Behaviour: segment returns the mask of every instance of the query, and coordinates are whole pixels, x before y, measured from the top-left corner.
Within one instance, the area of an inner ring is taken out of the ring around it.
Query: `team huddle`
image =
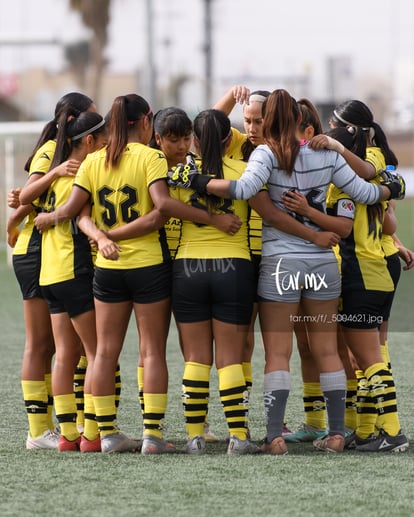
[[[347,101],[334,109],[325,134],[315,106],[307,99],[296,100],[285,90],[251,92],[244,86],[233,86],[213,108],[201,111],[192,122],[183,110],[172,106],[153,113],[146,100],[135,93],[117,97],[105,118],[98,113],[92,100],[76,91],[61,98],[25,166],[29,176],[23,188],[9,192],[9,206],[15,209],[8,220],[8,242],[13,248],[13,267],[23,295],[26,337],[21,380],[29,427],[26,448],[85,452],[161,454],[178,451],[162,434],[167,404],[168,373],[166,345],[172,316],[176,323],[183,360],[182,401],[187,440],[182,453],[202,455],[208,441],[218,441],[207,422],[211,365],[217,368],[220,400],[228,428],[227,454],[288,454],[288,442],[312,442],[316,450],[338,453],[351,448],[362,452],[405,451],[409,442],[401,429],[387,340],[388,320],[403,261],[407,270],[414,266],[414,252],[406,248],[396,236],[395,200],[404,199],[405,183],[395,169],[399,163],[367,105],[357,100]],[[131,313],[135,315],[139,344],[137,380],[143,423],[143,440],[131,439],[117,427],[117,413],[121,392],[119,360]],[[266,436],[260,445],[251,440],[249,429],[249,399],[253,383],[251,362],[254,349],[254,325],[258,316],[265,354],[263,396]],[[291,383],[289,364],[295,335],[301,360],[305,422],[296,432],[288,430],[285,414]],[[237,102],[243,105],[244,133],[232,126],[229,116]]]

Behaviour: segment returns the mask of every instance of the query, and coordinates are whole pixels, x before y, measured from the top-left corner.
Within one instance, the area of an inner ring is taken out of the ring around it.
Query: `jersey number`
[[[127,223],[139,218],[139,213],[131,207],[136,204],[138,199],[136,189],[129,186],[125,186],[118,190],[127,197],[119,204],[122,220],[123,222]],[[104,209],[101,214],[104,224],[110,227],[114,226],[117,222],[116,207],[114,203],[107,198],[112,195],[116,191],[107,187],[105,187],[98,191],[98,196],[100,204]]]

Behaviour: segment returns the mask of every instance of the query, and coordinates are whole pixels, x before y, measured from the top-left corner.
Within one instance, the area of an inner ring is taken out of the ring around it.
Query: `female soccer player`
[[[214,358],[218,373],[220,397],[227,423],[230,438],[227,453],[233,455],[259,452],[259,448],[248,439],[248,403],[245,379],[242,364],[244,347],[251,318],[254,295],[254,278],[248,243],[248,231],[247,227],[248,207],[246,201],[231,201],[201,196],[195,192],[178,189],[173,194],[190,205],[199,206],[213,213],[231,213],[239,217],[242,222],[240,230],[233,235],[227,235],[213,227],[184,221],[173,267],[173,309],[179,332],[185,363],[183,378],[183,402],[188,438],[185,451],[190,454],[201,454],[205,452],[204,424],[208,406],[210,371]],[[194,120],[195,146],[201,157],[201,171],[214,171],[215,178],[239,179],[245,167],[245,163],[224,157],[232,135],[229,119],[222,111],[211,109],[200,112]]]
[[[31,204],[17,208],[8,221],[9,243],[14,246],[13,253],[13,267],[23,295],[24,315],[26,336],[21,373],[22,390],[28,418],[29,428],[26,444],[27,449],[48,448],[57,448],[59,437],[54,433],[55,425],[52,418],[53,400],[52,392],[51,365],[55,349],[48,307],[44,299],[39,286],[41,247],[41,237],[33,223],[36,212]],[[47,176],[46,182],[43,186],[43,192],[57,177],[67,175],[74,176],[80,163],[68,160],[50,170],[56,147],[56,139],[59,132],[64,127],[68,111],[75,109],[78,113],[89,110],[96,111],[95,103],[86,95],[76,92],[72,92],[63,96],[56,105],[53,119],[46,124],[32,153],[26,163],[25,168],[29,174],[27,185]],[[27,216],[26,221],[20,234],[17,228],[20,223]]]
[[[85,450],[85,452],[100,451],[100,442],[92,398],[92,375],[96,346],[95,314],[92,289],[93,265],[91,250],[87,237],[78,228],[74,220],[54,225],[42,234],[42,243],[41,266],[39,283],[49,307],[56,350],[52,381],[56,415],[61,431],[58,447],[59,451]],[[57,139],[57,149],[63,148],[61,152],[56,151],[54,160],[57,164],[68,159],[80,164],[86,155],[102,147],[105,142],[105,121],[97,112],[68,112],[66,122],[61,122],[64,127],[62,136],[65,140],[65,146],[59,145],[61,139]],[[82,344],[86,353],[87,365],[84,387],[85,409],[85,424],[82,439],[76,425],[76,401],[73,385],[74,372],[82,352]],[[68,199],[73,185],[74,177],[67,176],[56,179],[42,196],[42,211],[53,212]],[[42,191],[42,179],[32,184],[33,188]],[[22,198],[27,195],[24,188]]]
[[[355,209],[353,233],[340,243],[342,282],[342,305],[340,314],[346,342],[358,364],[358,412],[357,429],[348,441],[347,445],[363,452],[390,451],[405,451],[408,447],[408,439],[401,430],[398,414],[395,384],[389,365],[388,345],[385,332],[380,333],[380,328],[388,319],[401,267],[399,263],[394,267],[393,255],[397,258],[397,249],[388,259],[384,248],[388,243],[388,238],[384,239],[387,204],[382,202],[368,207],[356,202]],[[365,149],[365,160],[371,168],[372,183],[379,183],[381,174],[387,164],[396,166],[398,162],[388,143],[382,128],[374,120],[373,114],[365,104],[357,100],[350,100],[335,108],[329,124],[334,127],[342,127],[354,136],[356,143],[361,142]],[[345,200],[350,199],[338,189],[332,189],[329,198],[330,205],[335,209]],[[389,233],[394,233],[395,228]]]

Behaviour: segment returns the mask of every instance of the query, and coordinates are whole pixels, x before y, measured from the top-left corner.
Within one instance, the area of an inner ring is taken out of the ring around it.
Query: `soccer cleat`
[[[79,451],[80,449],[81,438],[80,436],[74,440],[69,440],[62,435],[60,435],[59,438],[58,448],[59,452],[68,452]]]
[[[204,423],[204,438],[206,442],[211,443],[215,443],[220,441],[218,437],[210,430],[210,427],[208,423]]]
[[[282,432],[282,436],[285,437],[289,435],[293,434],[291,430],[288,427],[286,423],[286,422],[283,423]]]
[[[266,438],[261,447],[262,452],[273,455],[287,455],[288,451],[284,437],[280,436],[273,439],[269,444]]]
[[[379,435],[367,443],[359,445],[356,445],[356,450],[360,452],[404,452],[408,449],[409,443],[407,437],[403,434],[401,430],[399,432],[396,436],[392,436],[387,433],[381,429]]]
[[[118,432],[106,435],[101,438],[101,449],[103,453],[113,453],[134,452],[138,452],[141,448],[142,444],[141,440],[132,439],[128,437],[123,433],[118,431]]]
[[[197,455],[203,455],[205,452],[206,442],[204,438],[200,436],[196,436],[191,439],[188,440],[184,448],[184,452],[188,454]]]
[[[377,436],[373,433],[372,433],[366,438],[361,438],[357,435],[355,431],[352,432],[352,433],[347,436],[345,436],[345,439],[344,448],[349,450],[352,449],[356,449],[357,446],[366,444],[373,440],[375,440]]]
[[[59,436],[52,431],[48,429],[41,436],[34,438],[31,437],[29,432],[26,441],[26,449],[58,449]]]
[[[227,449],[227,455],[234,455],[255,454],[261,452],[260,448],[255,444],[248,439],[242,440],[235,436],[230,436],[229,443]]]
[[[282,434],[286,442],[294,443],[305,442],[311,442],[317,439],[322,438],[327,435],[328,431],[325,429],[319,429],[313,426],[303,423],[296,431],[286,435]]]
[[[152,435],[146,434],[143,438],[141,453],[145,455],[160,454],[171,453],[175,452],[175,448],[172,443],[166,441],[162,439]]]
[[[93,440],[88,440],[83,434],[81,437],[80,447],[80,451],[83,453],[96,452],[101,452],[101,440],[100,436]]]
[[[337,434],[335,435],[328,435],[323,438],[320,438],[313,441],[313,445],[316,449],[321,451],[335,453],[339,453],[343,451],[344,447],[345,439],[342,435]]]

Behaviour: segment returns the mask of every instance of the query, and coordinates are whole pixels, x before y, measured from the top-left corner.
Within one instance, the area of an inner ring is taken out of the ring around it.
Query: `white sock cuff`
[[[346,375],[344,369],[335,372],[321,373],[320,376],[320,382],[322,391],[346,390]]]
[[[264,375],[264,391],[268,392],[280,390],[290,390],[291,386],[291,377],[289,371],[272,371]]]

